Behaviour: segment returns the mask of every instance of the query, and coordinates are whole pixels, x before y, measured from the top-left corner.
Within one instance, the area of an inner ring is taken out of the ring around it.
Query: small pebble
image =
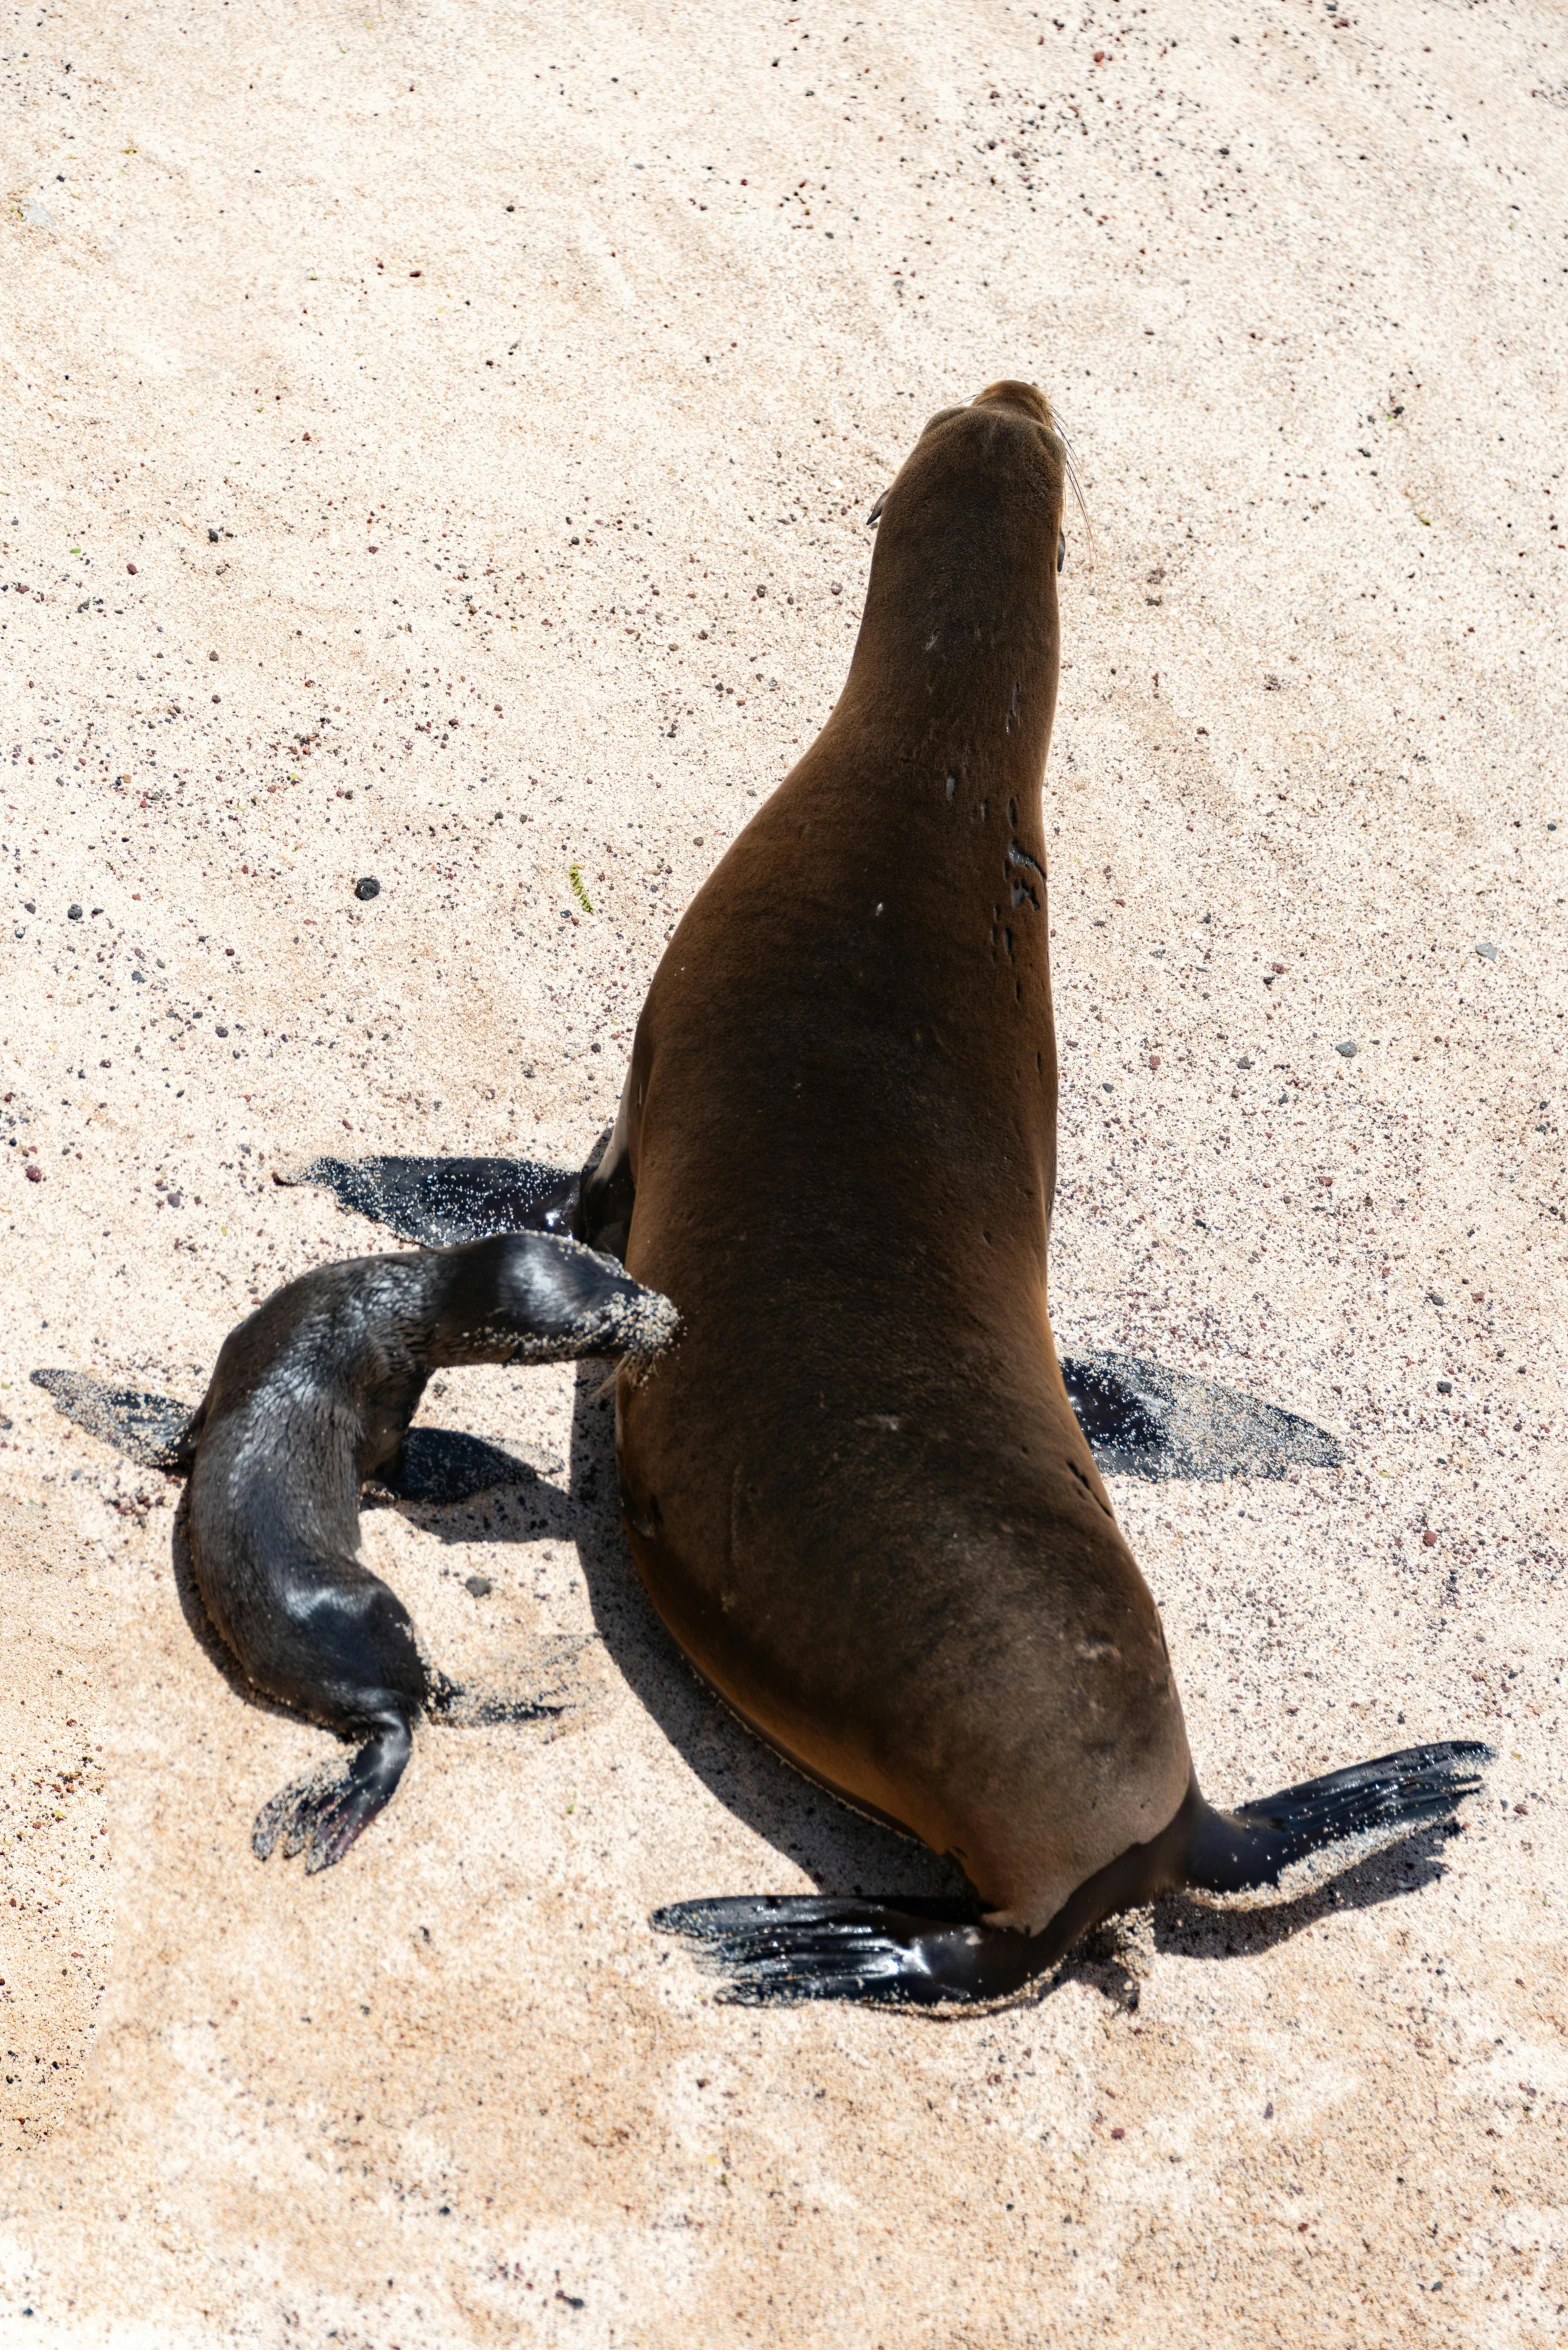
[[[494,1587],[491,1579],[475,1574],[466,1578],[465,1587],[472,1596],[479,1598],[489,1595]]]
[[[1337,1052],[1342,1056],[1348,1058],[1356,1056],[1358,1049],[1357,1044],[1350,1039],[1339,1043],[1336,1047]]]
[[[373,877],[365,876],[355,882],[355,897],[362,902],[371,900],[379,895],[381,886],[378,880]]]
[[[1427,1302],[1435,1306],[1443,1306],[1446,1302],[1445,1296],[1434,1289],[1427,1292]]]
[[[1453,1390],[1453,1383],[1448,1380],[1439,1380],[1436,1384],[1438,1394],[1451,1394]]]
[[[215,1029],[215,1034],[220,1038],[226,1038],[229,1034],[229,1030],[226,1026],[218,1025]]]
[[[40,1183],[45,1179],[42,1169],[32,1162],[27,1162],[24,1168],[25,1178],[34,1183]]]
[[[78,903],[72,903],[67,910],[67,918],[73,921],[80,921],[83,917],[83,907]]]
[[[1497,946],[1491,942],[1479,942],[1475,950],[1479,956],[1490,961],[1497,959],[1498,951]]]
[[[1244,1056],[1239,1058],[1236,1065],[1239,1069],[1246,1070],[1250,1070],[1253,1066],[1253,1060],[1249,1057]]]

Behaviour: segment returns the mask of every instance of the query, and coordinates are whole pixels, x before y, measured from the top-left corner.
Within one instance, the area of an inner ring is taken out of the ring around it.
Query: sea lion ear
[[[882,514],[888,492],[884,491],[878,498],[866,519],[865,527],[872,527],[878,522]]]

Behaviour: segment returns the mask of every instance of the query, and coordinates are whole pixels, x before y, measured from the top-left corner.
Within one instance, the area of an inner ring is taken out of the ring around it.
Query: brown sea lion
[[[654,1602],[688,1657],[737,1712],[806,1774],[961,1864],[983,1918],[914,1915],[903,1905],[820,1899],[685,1904],[661,1920],[711,1942],[750,1991],[970,1998],[1013,1989],[1108,1913],[1183,1883],[1222,1887],[1273,1881],[1287,1860],[1374,1821],[1447,1813],[1480,1748],[1423,1748],[1222,1816],[1200,1797],[1162,1627],[1062,1382],[1047,1312],[1047,1239],[1056,1172],[1057,1067],[1050,988],[1042,782],[1056,699],[1066,457],[1046,399],[1030,385],[1004,381],[931,420],[885,499],[859,638],[841,698],[809,751],[734,843],[685,913],[650,987],[612,1147],[584,1186],[580,1231],[681,1307],[688,1335],[653,1380],[618,1390],[618,1454],[631,1548]]]

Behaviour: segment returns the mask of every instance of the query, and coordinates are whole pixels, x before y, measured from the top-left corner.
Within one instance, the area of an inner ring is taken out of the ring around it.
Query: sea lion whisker
[[[1053,427],[1061,449],[1065,476],[1084,526],[1086,547],[1091,571],[1096,567],[1097,551],[1092,520],[1083,489],[1075,451],[1062,425],[1059,412],[1053,412]]]

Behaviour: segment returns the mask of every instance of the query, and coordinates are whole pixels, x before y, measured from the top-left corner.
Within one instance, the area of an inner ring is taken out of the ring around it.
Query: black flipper
[[[264,1862],[281,1839],[286,1859],[305,1853],[305,1872],[311,1875],[335,1864],[395,1793],[412,1750],[411,1723],[406,1715],[396,1712],[371,1731],[346,1766],[325,1765],[285,1787],[265,1804],[252,1829],[252,1850]]]
[[[382,1156],[353,1161],[321,1156],[297,1168],[278,1169],[274,1179],[282,1183],[315,1185],[331,1190],[342,1206],[383,1224],[403,1238],[441,1247],[520,1230],[569,1235],[574,1231],[580,1180],[576,1172],[533,1162],[498,1158],[435,1158]]]
[[[1493,1749],[1478,1741],[1446,1741],[1404,1750],[1338,1771],[1239,1806],[1229,1814],[1200,1806],[1188,1848],[1186,1882],[1194,1888],[1224,1893],[1277,1885],[1284,1869],[1327,1846],[1371,1832],[1407,1829],[1452,1818],[1461,1799],[1478,1791]]]
[[[981,1927],[974,1906],[897,1897],[881,1900],[810,1897],[742,1897],[674,1904],[652,1914],[652,1927],[685,1938],[706,1970],[725,1976],[722,2004],[759,2005],[825,1999],[919,2005],[957,2003],[1002,1996],[1027,1980],[1029,1944],[1024,1937],[1003,1934]]]
[[[1110,1917],[1186,1885],[1218,1893],[1276,1885],[1284,1868],[1323,1848],[1374,1830],[1410,1830],[1452,1818],[1461,1799],[1477,1791],[1490,1748],[1474,1742],[1446,1742],[1405,1751],[1329,1775],[1225,1814],[1210,1809],[1194,1784],[1169,1827],[1147,1845],[1134,1847],[1081,1885],[1042,1931],[1032,1937],[985,1926],[975,1908],[904,1898],[740,1897],[682,1903],[654,1912],[652,1926],[682,1936],[707,1968],[725,1976],[724,2001],[762,2005],[823,1998],[895,2004],[962,2006],[1007,1998],[1052,1967],[1081,1936]]]
[[[1328,1467],[1343,1462],[1343,1449],[1332,1435],[1292,1412],[1254,1400],[1229,1387],[1137,1357],[1091,1352],[1060,1361],[1064,1385],[1103,1475],[1135,1474],[1153,1478],[1220,1479],[1231,1475],[1280,1476],[1293,1467]]]
[[[178,1475],[188,1473],[195,1452],[192,1437],[193,1407],[170,1397],[132,1387],[118,1387],[71,1370],[45,1368],[32,1371],[30,1382],[49,1393],[58,1412],[139,1465]]]
[[[362,1259],[318,1268],[270,1297],[224,1343],[199,1419],[188,1519],[194,1578],[214,1626],[255,1686],[353,1740],[360,1750],[345,1774],[315,1774],[266,1806],[256,1826],[257,1852],[306,1850],[311,1869],[331,1866],[393,1793],[406,1761],[414,1722],[437,1694],[403,1603],[359,1561],[359,1485],[406,1458],[409,1422],[431,1371],[456,1364],[560,1361],[604,1353],[646,1365],[676,1340],[680,1321],[669,1301],[637,1285],[615,1263],[569,1240],[530,1231],[408,1256]]]

